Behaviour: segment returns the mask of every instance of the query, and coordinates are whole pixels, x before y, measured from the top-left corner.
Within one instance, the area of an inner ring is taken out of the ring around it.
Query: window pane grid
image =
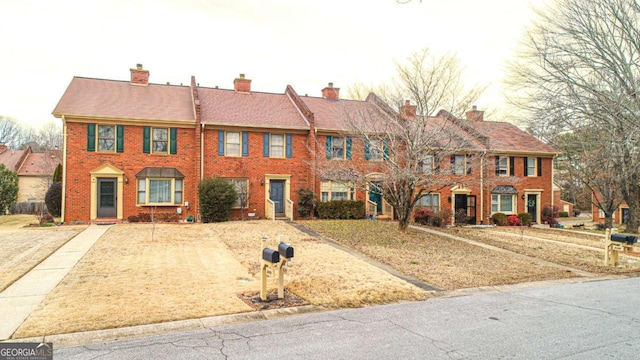
[[[332,156],[333,158],[344,159],[345,154],[344,149],[345,145],[344,144],[344,138],[340,137],[334,137],[331,146],[332,144]]]
[[[227,155],[234,156],[240,156],[241,143],[240,138],[240,132],[227,132],[226,135],[226,150],[225,154]]]
[[[271,147],[270,151],[271,157],[284,157],[284,135],[282,134],[272,134],[271,137]]]
[[[168,152],[168,128],[154,128],[152,132],[152,142],[153,152],[164,153]]]
[[[98,151],[113,151],[115,143],[115,126],[107,125],[98,125]]]

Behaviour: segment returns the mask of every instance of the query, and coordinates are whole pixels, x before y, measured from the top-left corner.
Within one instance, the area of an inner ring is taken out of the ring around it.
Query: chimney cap
[[[240,79],[244,79],[245,78],[245,74],[244,73],[240,73],[239,76]]]
[[[136,66],[136,67],[138,70],[142,70],[143,69],[143,65],[141,63],[137,63]]]
[[[329,88],[333,88],[334,85],[333,82],[329,82],[328,85]]]
[[[477,106],[476,105],[472,105],[472,109],[473,111],[477,111]]]

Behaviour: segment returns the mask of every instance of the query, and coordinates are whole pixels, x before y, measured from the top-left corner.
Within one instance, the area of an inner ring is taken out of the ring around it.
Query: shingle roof
[[[18,176],[52,176],[57,166],[60,162],[59,158],[49,153],[30,153],[27,157],[18,171]]]
[[[26,150],[6,150],[0,153],[0,163],[5,165],[5,167],[12,171],[17,171],[22,159],[25,154]]]
[[[321,130],[350,131],[347,122],[348,117],[361,118],[366,118],[373,114],[380,115],[380,109],[376,107],[373,103],[365,101],[348,100],[342,99],[338,100],[304,96],[306,97],[301,97],[302,100],[314,114],[315,123],[315,127]]]
[[[163,120],[195,120],[191,96],[189,87],[181,86],[150,84],[148,86],[134,85],[127,81],[121,81],[74,77],[53,112],[54,116],[71,116],[100,117],[124,119]]]
[[[198,94],[201,106],[201,123],[208,124],[239,126],[285,128],[307,129],[311,128],[302,115],[296,108],[287,94],[281,94],[257,92],[244,93],[231,90],[198,87]]]
[[[489,150],[493,152],[507,151],[508,152],[543,153],[555,154],[559,152],[551,146],[546,144],[510,123],[503,122],[481,121],[468,121],[476,130],[489,139]]]

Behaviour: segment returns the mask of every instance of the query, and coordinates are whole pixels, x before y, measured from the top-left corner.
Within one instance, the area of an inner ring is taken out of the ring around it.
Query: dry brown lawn
[[[453,228],[448,231],[457,235],[522,254],[539,258],[544,260],[597,274],[619,274],[640,272],[640,258],[622,256],[619,267],[604,266],[604,250],[591,250],[558,243],[517,236],[499,236],[498,232],[509,232],[520,234],[521,229],[495,228],[488,230],[482,230],[466,228]],[[524,234],[540,238],[573,244],[584,245],[597,248],[604,249],[604,244],[600,240],[604,237],[559,230],[551,230],[531,228],[525,230]]]
[[[303,233],[283,222],[267,221],[249,221],[214,224],[164,225],[140,224],[117,225],[111,228],[63,280],[14,334],[16,338],[120,327],[252,311],[250,307],[238,298],[237,294],[259,291],[259,271],[262,245],[261,236],[269,236],[268,245],[274,247],[280,234],[295,248],[294,264],[288,269],[284,287],[312,304],[330,307],[348,307],[425,299],[428,293],[412,285]],[[274,278],[269,278],[269,288],[277,287]]]
[[[0,292],[5,289],[41,262],[81,231],[86,226],[63,226],[41,227],[25,227],[26,225],[38,222],[33,215],[6,215],[0,217],[0,252]]]
[[[411,229],[406,233],[398,232],[396,223],[368,221],[364,220],[344,221],[298,221],[302,224],[326,236],[358,250],[370,257],[390,265],[401,272],[415,277],[427,283],[446,290],[493,285],[509,284],[532,281],[575,277],[575,274],[516,257],[482,248],[458,241]]]

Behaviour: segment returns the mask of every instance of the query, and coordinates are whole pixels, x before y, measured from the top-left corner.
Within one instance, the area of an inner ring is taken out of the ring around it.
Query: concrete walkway
[[[36,308],[98,240],[111,226],[102,225],[91,225],[68,242],[42,262],[10,286],[0,293],[0,340],[7,340]]]

